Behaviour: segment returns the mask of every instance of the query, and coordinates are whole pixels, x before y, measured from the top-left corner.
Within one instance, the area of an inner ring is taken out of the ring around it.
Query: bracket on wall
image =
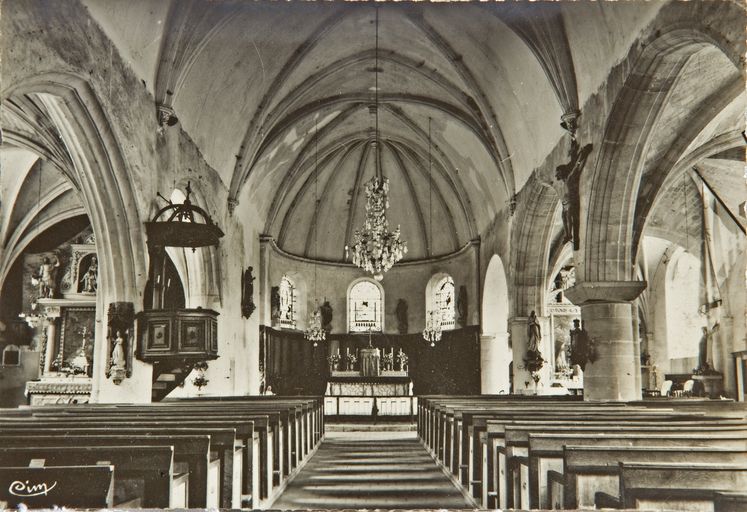
[[[106,376],[112,379],[115,384],[120,384],[125,377],[129,378],[132,374],[133,354],[134,346],[133,342],[135,313],[133,302],[114,302],[109,304],[108,315],[108,328],[107,335],[108,345],[107,354],[109,354]]]

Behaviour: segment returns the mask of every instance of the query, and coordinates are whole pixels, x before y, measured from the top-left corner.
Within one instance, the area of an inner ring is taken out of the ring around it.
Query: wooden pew
[[[165,445],[170,445],[179,434],[197,436],[204,433],[204,429],[176,428],[129,427],[116,428],[112,426],[102,427],[57,427],[50,423],[45,425],[25,425],[11,429],[0,425],[0,435],[4,439],[9,436],[24,437],[41,436],[52,436],[65,439],[75,436],[103,436],[108,434],[113,436],[112,440],[119,444],[128,436],[163,436]],[[198,455],[187,455],[181,460],[189,475],[189,491],[188,504],[190,508],[196,507],[203,508],[207,507],[210,497],[218,495],[219,489],[210,489],[209,480],[209,475],[216,472],[210,468],[215,468],[217,461],[210,458],[210,446],[211,436],[204,436],[205,442],[205,452]],[[175,460],[179,461],[179,450],[175,448]],[[181,468],[177,468],[178,473],[184,472]]]
[[[174,485],[173,446],[100,446],[96,447],[60,445],[54,446],[0,447],[0,466],[15,467],[29,466],[33,461],[42,462],[43,467],[58,466],[83,466],[96,465],[102,461],[114,466],[116,471],[115,475],[113,497],[114,503],[121,503],[139,498],[140,506],[158,508],[174,508],[171,499]]]
[[[259,443],[255,438],[254,427],[256,423],[238,415],[234,417],[224,417],[205,414],[205,420],[197,419],[202,415],[193,413],[187,418],[178,412],[156,415],[132,414],[114,415],[103,412],[81,411],[74,415],[58,414],[39,414],[26,421],[47,421],[59,427],[74,427],[82,422],[87,426],[107,427],[124,427],[129,426],[157,429],[161,427],[176,427],[193,428],[211,436],[211,450],[214,454],[208,469],[209,488],[207,506],[229,508],[233,506],[240,506],[240,497],[235,488],[244,489],[245,494],[257,496],[260,483],[260,475],[250,458]],[[8,420],[0,420],[1,430]],[[266,476],[261,482],[267,484]],[[262,425],[261,419],[257,421]]]
[[[599,439],[604,436],[615,433],[624,433],[657,434],[679,439],[683,442],[693,436],[701,436],[705,438],[713,434],[722,433],[732,436],[747,436],[747,425],[733,426],[721,426],[716,422],[705,420],[696,424],[689,422],[667,422],[667,423],[625,420],[618,419],[618,422],[602,423],[585,423],[569,424],[561,422],[542,427],[522,425],[507,426],[505,436],[505,451],[508,464],[513,465],[514,471],[508,475],[513,479],[514,489],[527,489],[527,500],[521,505],[535,508],[547,503],[547,486],[546,475],[548,470],[562,470],[563,453],[560,449],[554,453],[547,451],[532,450],[530,442],[532,436],[544,433],[580,433]]]
[[[110,508],[114,506],[113,495],[114,465],[90,465],[86,466],[24,467],[0,467],[0,504],[4,504],[3,508],[18,508],[22,503],[31,509],[62,507],[94,508]]]
[[[652,510],[670,510],[675,509],[695,511],[700,510],[704,511],[713,510],[718,499],[717,493],[730,491],[743,492],[747,487],[747,464],[725,464],[629,463],[619,462],[619,475],[620,497],[603,492],[597,492],[595,499],[597,506],[611,506],[615,508],[624,508]]]
[[[281,416],[281,423],[270,421],[274,426],[262,443],[263,452],[268,455],[259,458],[262,469],[262,497],[266,499],[271,493],[271,486],[278,486],[283,476],[290,473],[286,461],[290,462],[292,435],[284,435],[284,432],[299,430],[299,455],[305,456],[304,450],[317,445],[321,438],[321,425],[317,420],[323,416],[318,406],[322,403],[320,399],[281,399],[270,401],[263,398],[257,403],[234,400],[221,400],[214,402],[203,400],[186,403],[182,401],[169,402],[165,408],[161,403],[147,406],[115,405],[80,406],[73,408],[61,408],[47,407],[35,409],[33,415],[49,417],[61,415],[91,418],[101,415],[98,421],[105,422],[107,417],[112,416],[138,417],[142,420],[146,417],[163,419],[165,414],[180,414],[194,416],[208,416],[212,419],[236,420],[240,411],[242,417],[250,411],[258,411]],[[304,423],[300,429],[296,421],[300,411],[305,411],[302,421],[308,421],[309,428]],[[225,419],[217,415],[229,414]],[[284,411],[288,411],[282,420]],[[256,497],[260,493],[251,493]],[[258,501],[254,506],[260,506]]]
[[[699,464],[703,463],[714,464],[729,464],[747,461],[747,449],[741,450],[720,447],[696,447],[683,443],[683,446],[565,446],[563,452],[563,501],[558,500],[550,503],[543,503],[542,506],[549,508],[560,505],[567,509],[594,507],[594,494],[599,491],[614,495],[620,495],[618,463],[642,462]]]

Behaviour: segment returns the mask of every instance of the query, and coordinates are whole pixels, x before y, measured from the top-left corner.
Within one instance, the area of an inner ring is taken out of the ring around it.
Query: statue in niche
[[[98,280],[97,277],[98,271],[97,258],[94,254],[91,259],[91,262],[86,272],[81,280],[82,286],[82,292],[87,293],[96,293]]]
[[[255,278],[252,274],[254,268],[250,265],[247,270],[242,273],[242,287],[241,306],[242,316],[248,319],[256,308],[256,307],[253,301],[253,282]]]
[[[468,296],[466,286],[462,285],[460,287],[456,305],[457,313],[458,313],[457,320],[462,327],[466,327],[468,320]]]
[[[331,324],[333,317],[333,309],[331,305],[328,300],[325,300],[323,304],[320,307],[321,320],[322,324],[322,328],[328,335],[331,331]]]
[[[107,338],[112,344],[109,349],[110,351],[110,359],[107,374],[115,384],[120,384],[126,377],[130,377],[132,373],[132,351],[129,341],[134,328],[134,305],[129,302],[115,302],[109,304],[108,313],[108,334]]]
[[[528,321],[527,327],[528,329],[527,333],[528,337],[528,352],[538,352],[539,341],[541,340],[541,328],[538,320],[536,316],[535,311],[531,311]]]
[[[718,331],[720,326],[717,322],[710,331],[706,325],[702,327],[703,334],[699,343],[699,353],[698,368],[696,368],[694,373],[699,374],[711,374],[716,373],[713,363],[713,352],[714,336]]]
[[[114,342],[114,346],[111,357],[111,371],[120,370],[125,370],[126,364],[124,345],[124,339],[122,336],[120,331],[117,331],[117,335]]]
[[[588,144],[581,149],[577,140],[573,137],[571,141],[571,146],[569,152],[569,162],[556,168],[555,175],[557,181],[554,185],[561,199],[564,234],[564,242],[573,242],[574,251],[579,249],[579,215],[580,209],[579,186],[579,178],[588,157],[592,149],[592,144]]]
[[[39,286],[39,298],[54,298],[56,287],[56,278],[57,270],[60,265],[59,259],[56,256],[53,264],[50,258],[45,256],[43,258],[37,274],[32,280],[32,284]]]
[[[408,324],[408,306],[407,302],[403,299],[399,299],[396,308],[396,315],[398,323],[398,330],[399,334],[407,334],[409,325]]]

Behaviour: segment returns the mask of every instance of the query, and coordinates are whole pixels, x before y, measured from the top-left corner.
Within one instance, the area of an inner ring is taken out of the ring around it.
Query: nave
[[[419,441],[415,432],[375,431],[357,432],[331,432],[326,434],[317,451],[273,505],[274,509],[299,509],[332,508],[340,509],[363,508],[368,509],[473,508],[473,504],[467,501],[437,465]]]
[[[0,498],[4,508],[64,506],[82,508],[244,508],[267,509],[420,508],[551,509],[574,510],[596,508],[664,511],[735,512],[747,509],[747,409],[741,403],[701,400],[646,400],[634,403],[589,404],[572,397],[418,396],[417,432],[341,432],[336,428],[326,432],[322,398],[272,397],[177,400],[143,406],[123,405],[46,406],[0,411]]]

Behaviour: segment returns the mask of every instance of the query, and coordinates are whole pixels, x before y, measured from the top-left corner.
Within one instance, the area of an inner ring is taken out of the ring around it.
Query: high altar
[[[343,357],[338,353],[331,357],[330,377],[325,394],[325,415],[390,416],[404,416],[413,415],[416,406],[412,394],[412,382],[409,376],[407,357],[401,349],[395,354],[394,349],[385,349],[383,356],[380,349],[369,346],[358,350],[358,354],[350,353],[347,348]],[[345,360],[346,370],[339,370],[339,360]],[[398,369],[394,370],[395,362]]]

